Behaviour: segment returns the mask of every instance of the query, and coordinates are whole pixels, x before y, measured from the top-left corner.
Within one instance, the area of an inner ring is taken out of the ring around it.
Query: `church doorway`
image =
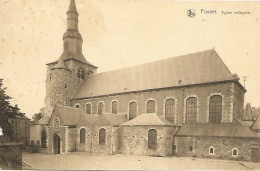
[[[60,154],[60,139],[59,135],[55,134],[57,135],[54,135],[53,142],[54,154]]]
[[[260,161],[260,157],[259,148],[257,147],[251,147],[251,160],[254,162],[259,162]]]

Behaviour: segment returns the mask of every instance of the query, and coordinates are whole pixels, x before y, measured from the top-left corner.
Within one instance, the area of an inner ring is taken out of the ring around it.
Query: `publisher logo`
[[[196,11],[193,9],[189,9],[187,12],[187,16],[191,18],[195,17],[196,15]]]

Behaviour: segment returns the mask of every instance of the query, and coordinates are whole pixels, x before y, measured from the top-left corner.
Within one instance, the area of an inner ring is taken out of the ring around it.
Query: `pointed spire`
[[[70,0],[70,2],[69,9],[67,13],[72,12],[79,14],[78,13],[76,7],[75,0]]]

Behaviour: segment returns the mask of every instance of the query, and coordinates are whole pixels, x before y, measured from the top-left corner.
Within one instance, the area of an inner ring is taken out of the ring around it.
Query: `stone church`
[[[243,113],[245,88],[240,84],[238,76],[231,73],[214,49],[162,60],[102,73],[97,73],[97,67],[86,60],[82,52],[83,39],[78,29],[78,13],[76,9],[75,0],[70,0],[70,5],[67,14],[67,30],[63,37],[63,52],[58,60],[47,64],[46,91],[45,105],[46,115],[50,117],[47,126],[47,142],[48,152],[57,154],[78,151],[107,154],[126,154],[160,156],[190,156],[259,161],[260,133],[260,122],[255,123],[254,128],[245,124],[241,118]]]

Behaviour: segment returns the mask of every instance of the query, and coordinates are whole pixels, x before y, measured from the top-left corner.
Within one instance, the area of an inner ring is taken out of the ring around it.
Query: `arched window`
[[[148,132],[148,148],[151,149],[156,149],[157,147],[157,131],[154,129],[150,129]]]
[[[99,144],[101,145],[105,145],[106,143],[106,130],[103,128],[102,127],[99,131]]]
[[[232,148],[232,156],[237,156],[238,155],[238,151],[235,147],[233,150]]]
[[[77,104],[76,103],[75,108],[80,108],[80,106],[81,105]]]
[[[171,122],[174,122],[175,108],[175,100],[171,98],[172,99],[167,99],[165,102],[165,119],[166,119]]]
[[[113,101],[112,104],[112,112],[113,114],[117,114],[118,111],[117,110],[118,105],[117,107],[118,104],[117,101]]]
[[[218,95],[214,95],[210,97],[209,106],[209,122],[212,123],[221,123],[222,117],[222,96]]]
[[[134,119],[136,116],[137,118],[137,103],[136,102],[133,102],[129,103],[129,120]]]
[[[187,97],[186,104],[186,122],[189,123],[193,123],[197,121],[197,98],[195,97],[189,97],[188,99]]]
[[[80,143],[85,143],[86,133],[86,132],[85,128],[81,128],[80,131]]]
[[[191,152],[193,151],[193,147],[191,145],[190,148],[189,148]]]
[[[86,106],[86,114],[91,114],[91,110],[92,106],[91,103],[87,103]]]
[[[210,147],[209,150],[209,154],[214,154],[214,147]]]
[[[77,78],[84,80],[85,78],[85,72],[83,68],[79,68],[77,71]]]
[[[147,106],[146,113],[155,113],[155,101],[154,100],[150,100],[147,102]]]
[[[103,102],[99,102],[101,103],[98,103],[98,115],[104,114],[103,113],[103,109],[104,105]]]

